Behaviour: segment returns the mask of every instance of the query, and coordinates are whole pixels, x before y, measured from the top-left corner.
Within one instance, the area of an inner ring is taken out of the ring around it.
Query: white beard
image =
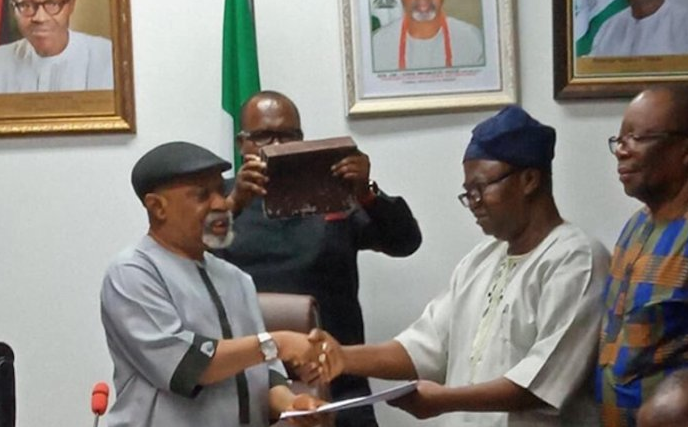
[[[203,243],[210,249],[222,249],[228,247],[234,239],[232,215],[229,213],[211,212],[206,216],[204,223],[204,228],[202,238]],[[212,223],[218,220],[226,220],[228,223],[228,230],[225,236],[218,236],[212,232]]]
[[[411,15],[414,20],[420,22],[425,22],[434,20],[437,15],[437,11],[433,2],[431,5],[429,11],[423,12],[416,10],[417,4],[416,0],[412,5],[412,10]]]

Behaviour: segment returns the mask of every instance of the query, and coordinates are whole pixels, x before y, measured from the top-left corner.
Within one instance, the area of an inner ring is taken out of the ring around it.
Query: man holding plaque
[[[368,156],[360,152],[346,157],[332,166],[332,174],[351,183],[358,204],[353,211],[322,214],[284,219],[268,219],[263,214],[262,199],[266,194],[265,164],[258,156],[260,148],[273,144],[285,144],[303,139],[298,109],[291,100],[281,93],[265,91],[255,95],[244,104],[241,117],[241,132],[236,138],[245,160],[235,179],[229,181],[230,192],[228,199],[235,217],[235,239],[229,247],[216,253],[251,274],[259,291],[314,295],[320,306],[323,328],[342,342],[359,345],[365,341],[361,309],[358,299],[358,282],[357,254],[359,250],[370,249],[398,257],[411,255],[421,244],[421,234],[418,225],[403,198],[386,196],[369,177],[370,163]],[[344,375],[333,383],[331,388],[333,400],[369,394],[370,389],[366,379]],[[364,407],[337,413],[337,427],[357,426],[358,427],[377,426],[372,408]]]

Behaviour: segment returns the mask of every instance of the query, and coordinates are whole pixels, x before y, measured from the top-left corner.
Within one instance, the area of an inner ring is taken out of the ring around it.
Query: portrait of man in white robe
[[[110,39],[109,14],[109,0],[49,0],[40,2],[32,0],[10,0],[6,9],[22,38],[0,46],[0,94],[17,93],[110,90],[114,88],[112,43]],[[74,23],[81,24],[74,27],[95,27],[94,35],[71,28]]]
[[[574,0],[574,29],[576,44],[576,56],[607,57],[648,56],[688,55],[688,0]]]
[[[460,2],[439,0],[371,0],[371,10],[373,71],[380,72],[398,70],[412,70],[477,66],[483,66],[485,62],[481,7],[480,1]],[[461,12],[469,11],[472,16],[464,18]]]

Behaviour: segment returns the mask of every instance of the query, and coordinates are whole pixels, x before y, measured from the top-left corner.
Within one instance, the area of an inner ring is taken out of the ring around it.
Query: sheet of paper
[[[358,397],[330,403],[321,406],[314,410],[285,411],[281,414],[280,419],[290,418],[295,417],[319,413],[334,412],[360,406],[371,405],[379,402],[393,400],[409,393],[416,389],[417,381],[413,381],[408,383],[403,384],[366,396]]]

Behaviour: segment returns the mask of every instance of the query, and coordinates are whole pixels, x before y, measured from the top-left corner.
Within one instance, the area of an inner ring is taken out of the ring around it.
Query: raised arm
[[[244,158],[244,162],[239,170],[236,174],[235,179],[231,181],[231,188],[228,193],[227,199],[229,203],[231,212],[236,215],[249,204],[254,197],[259,196],[263,196],[266,194],[265,185],[268,179],[265,174],[266,164],[260,160],[259,156],[248,154]]]
[[[377,189],[370,186],[370,164],[369,157],[364,153],[360,153],[347,157],[331,167],[334,175],[352,182],[355,193],[362,210],[357,212],[351,220],[358,222],[357,246],[361,249],[371,249],[385,253],[391,256],[408,256],[417,250],[421,243],[422,239],[418,224],[406,202],[401,197],[390,197]]]

